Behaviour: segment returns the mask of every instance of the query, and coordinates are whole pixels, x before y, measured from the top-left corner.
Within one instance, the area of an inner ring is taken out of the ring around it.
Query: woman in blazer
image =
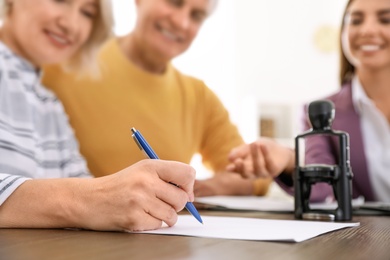
[[[353,175],[353,197],[362,196],[369,201],[385,201],[390,202],[390,175],[388,170],[390,166],[390,44],[390,1],[382,0],[349,0],[344,13],[341,30],[340,77],[341,89],[335,94],[327,98],[335,103],[336,113],[332,128],[348,132],[350,137],[350,159]],[[262,138],[251,144],[235,148],[230,155],[230,162],[229,169],[238,171],[245,177],[276,176],[276,181],[286,190],[292,194],[292,180],[291,175],[295,165],[294,151],[278,144],[272,140]],[[337,164],[337,144],[330,138],[319,136],[306,141],[306,164],[316,163]],[[312,188],[311,197],[312,201],[321,201],[333,195],[332,189],[328,184],[320,183]],[[306,130],[312,126],[305,119]]]

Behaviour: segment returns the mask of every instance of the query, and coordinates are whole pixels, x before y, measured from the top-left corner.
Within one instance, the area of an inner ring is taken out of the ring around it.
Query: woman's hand
[[[0,207],[0,227],[19,228],[79,228],[97,230],[137,231],[161,228],[163,222],[170,226],[174,225],[177,220],[177,212],[183,209],[186,203],[194,200],[193,188],[195,179],[195,170],[188,165],[176,162],[159,160],[143,160],[117,173],[94,179],[67,178],[59,179],[39,179],[26,181],[17,188]],[[170,184],[170,182],[178,185],[179,187]]]
[[[88,224],[91,229],[98,229],[105,230],[110,229],[134,231],[156,229],[161,227],[163,221],[169,226],[173,226],[177,221],[177,213],[183,209],[186,203],[194,200],[193,188],[195,177],[195,170],[188,165],[176,162],[157,160],[143,160],[115,174],[95,179],[94,192],[91,194],[90,203],[86,202],[92,215],[87,218]],[[171,182],[177,184],[180,188],[169,183]]]

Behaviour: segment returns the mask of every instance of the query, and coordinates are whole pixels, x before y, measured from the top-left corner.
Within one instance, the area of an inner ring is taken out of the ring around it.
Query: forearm
[[[255,190],[255,188],[254,181],[252,180],[240,178],[230,183],[230,187],[229,189],[230,191],[228,195],[233,195],[246,196],[253,195]]]
[[[84,218],[83,211],[85,208],[84,198],[90,193],[88,187],[93,179],[53,179],[31,180],[26,181],[15,190],[11,195],[0,207],[0,227],[29,228],[46,228],[83,227],[82,221]]]

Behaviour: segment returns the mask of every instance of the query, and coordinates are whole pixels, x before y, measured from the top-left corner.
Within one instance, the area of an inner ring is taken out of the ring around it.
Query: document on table
[[[375,212],[380,212],[384,215],[390,215],[390,203],[386,202],[367,202],[360,206],[360,209],[365,210],[367,210]]]
[[[323,222],[292,220],[279,220],[263,219],[247,218],[231,217],[209,216],[202,216],[204,225],[200,225],[191,215],[180,215],[176,224],[172,227],[164,227],[160,229],[151,231],[144,231],[139,233],[171,235],[188,236],[210,238],[233,239],[242,240],[265,241],[294,242],[299,242],[333,231],[349,227],[354,227],[359,226],[359,223],[345,223]]]
[[[202,197],[196,198],[195,203],[201,203],[199,207],[204,207],[208,209],[219,209],[242,210],[266,211],[275,212],[294,212],[294,203],[293,199],[283,199],[269,197],[247,196],[211,196],[209,197]],[[336,202],[332,202],[330,203],[311,203],[310,205],[312,209],[323,209],[327,210],[334,209],[338,206]],[[360,197],[353,200],[352,203],[353,207],[357,207],[363,205],[364,201],[364,197]]]

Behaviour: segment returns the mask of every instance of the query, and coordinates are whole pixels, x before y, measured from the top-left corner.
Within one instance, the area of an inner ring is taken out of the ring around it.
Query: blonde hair
[[[73,56],[62,64],[62,68],[66,71],[72,72],[76,72],[81,75],[85,73],[90,75],[95,76],[99,74],[99,67],[97,61],[97,54],[99,50],[101,45],[106,41],[113,35],[112,31],[114,23],[113,18],[112,11],[112,7],[111,0],[98,0],[99,4],[99,16],[95,19],[91,33],[88,40],[84,44]],[[3,20],[6,18],[11,6],[7,0],[0,0],[0,19]]]
[[[8,13],[10,5],[7,1],[8,0],[0,0],[0,19],[3,20],[6,16],[7,12]]]

